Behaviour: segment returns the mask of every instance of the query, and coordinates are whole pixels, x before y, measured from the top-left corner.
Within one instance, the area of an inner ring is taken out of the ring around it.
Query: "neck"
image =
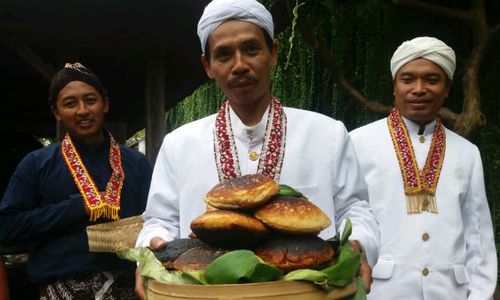
[[[104,132],[102,129],[98,134],[86,137],[73,137],[72,135],[72,139],[81,145],[88,149],[93,150],[99,148],[105,141],[105,137]]]
[[[243,123],[247,126],[252,126],[257,124],[261,121],[264,114],[271,102],[271,95],[269,94],[262,99],[262,100],[255,103],[236,103],[229,101],[230,106]]]

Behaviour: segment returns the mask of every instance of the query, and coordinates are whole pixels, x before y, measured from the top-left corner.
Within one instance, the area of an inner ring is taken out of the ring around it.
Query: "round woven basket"
[[[329,300],[340,299],[355,294],[357,287],[356,281],[344,288],[334,290],[328,293],[311,283],[298,281],[280,281],[257,283],[234,284],[218,285],[183,285],[169,284],[151,280],[147,282],[147,300],[171,300],[188,299],[207,300],[205,299],[234,300],[240,299],[249,300]]]
[[[134,248],[137,237],[143,225],[143,219],[141,215],[135,216],[121,219],[116,221],[105,223],[88,226],[86,229],[88,237],[89,251],[92,252],[116,252],[119,250],[130,248]]]

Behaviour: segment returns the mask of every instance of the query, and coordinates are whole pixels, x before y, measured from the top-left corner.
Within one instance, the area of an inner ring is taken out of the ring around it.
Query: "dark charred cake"
[[[195,270],[204,270],[218,257],[224,254],[228,251],[223,249],[211,247],[207,245],[203,245],[192,248],[182,254],[172,263],[173,269],[180,271]]]
[[[271,238],[261,245],[255,250],[256,255],[267,263],[276,267],[285,272],[288,272],[299,269],[316,269],[327,265],[331,260],[334,254],[333,248],[324,240],[314,235],[276,235]]]
[[[264,224],[254,217],[240,212],[227,210],[213,210],[205,213],[191,222],[191,229],[198,239],[207,244],[214,247],[218,247],[236,249],[251,249],[259,243],[267,234],[268,230]]]

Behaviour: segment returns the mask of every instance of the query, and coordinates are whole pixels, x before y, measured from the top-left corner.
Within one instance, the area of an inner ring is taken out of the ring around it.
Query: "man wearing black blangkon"
[[[54,115],[68,130],[63,141],[27,154],[17,167],[0,203],[0,241],[1,245],[29,244],[28,273],[30,280],[40,284],[40,299],[135,299],[133,273],[135,265],[120,259],[111,253],[89,253],[86,226],[141,214],[145,207],[152,170],[145,156],[135,150],[119,145],[104,127],[104,119],[110,104],[106,91],[97,75],[80,63],[68,64],[54,76],[49,89],[49,105]]]

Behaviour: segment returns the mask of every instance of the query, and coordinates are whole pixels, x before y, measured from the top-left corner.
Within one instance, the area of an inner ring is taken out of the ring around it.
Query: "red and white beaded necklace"
[[[264,140],[260,157],[259,159],[257,173],[270,177],[278,181],[280,174],[284,156],[285,149],[286,129],[286,117],[281,103],[276,97],[272,97],[269,109]],[[240,176],[241,176],[237,151],[231,125],[229,109],[229,103],[226,99],[217,113],[214,131],[214,152],[220,182]]]

